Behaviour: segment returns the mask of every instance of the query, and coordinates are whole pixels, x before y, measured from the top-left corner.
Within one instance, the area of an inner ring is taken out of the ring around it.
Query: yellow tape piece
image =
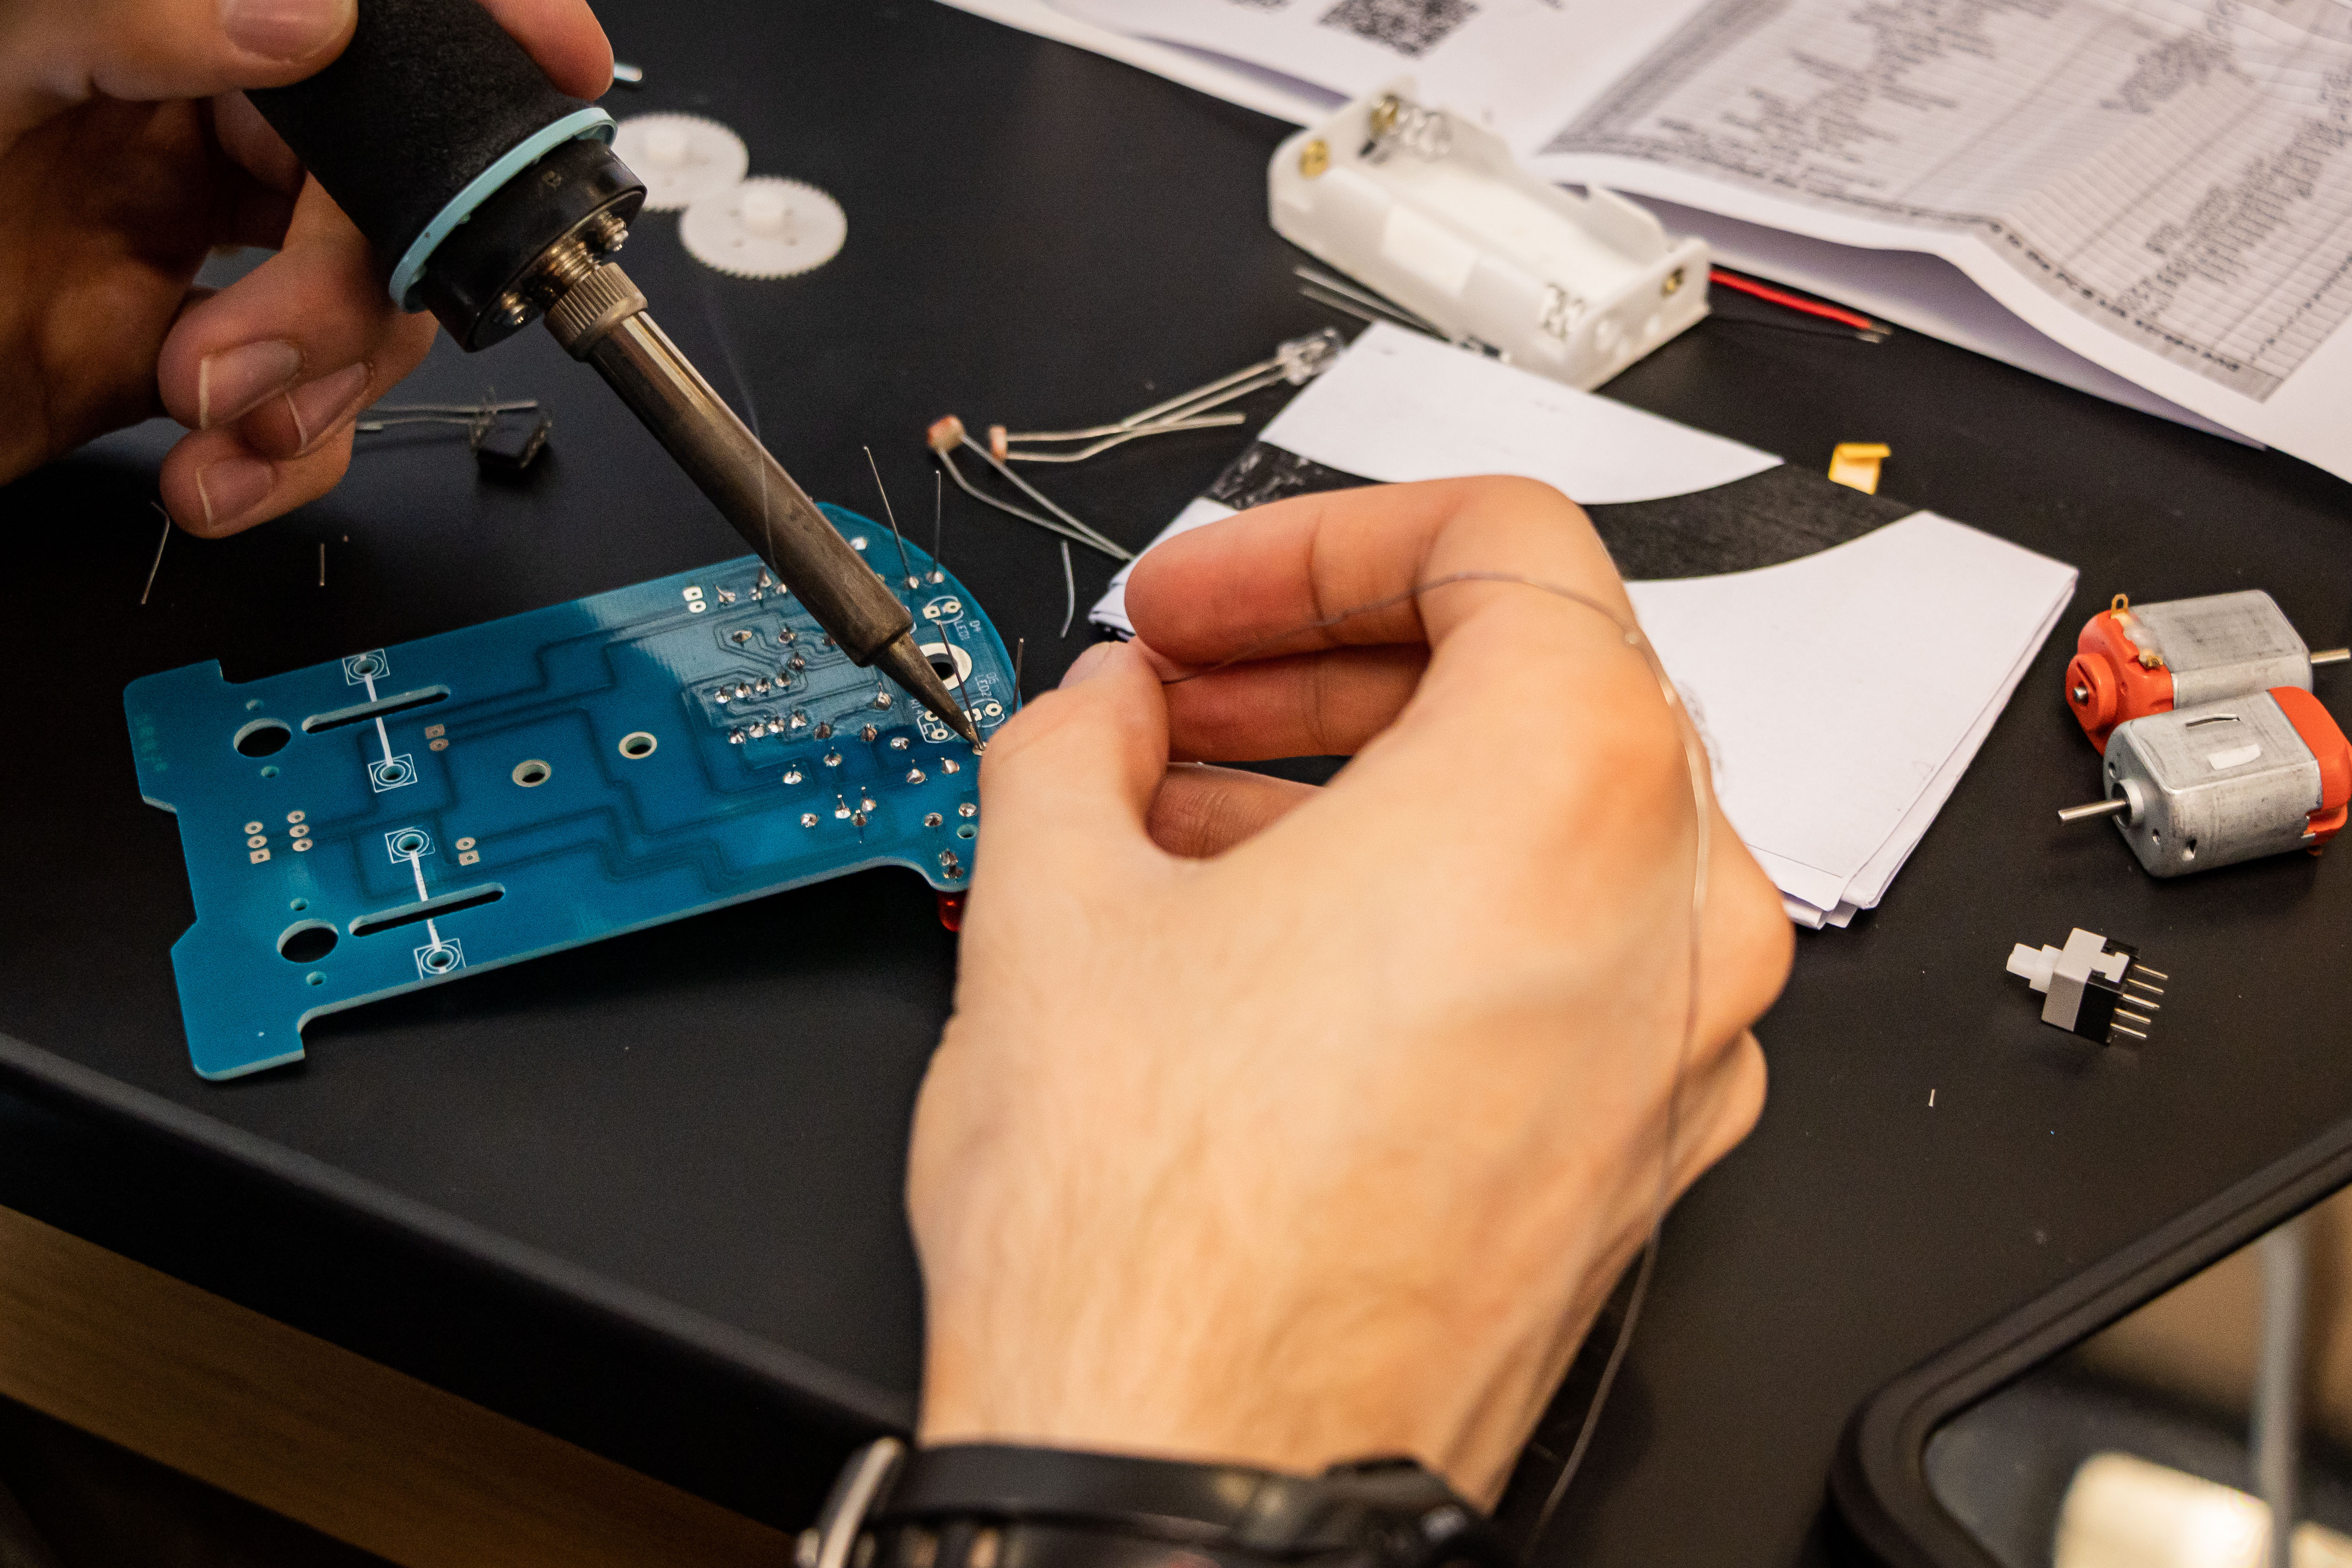
[[[1892,455],[1887,445],[1874,443],[1841,443],[1834,447],[1827,477],[1833,482],[1868,493],[1875,493],[1879,485],[1882,462]]]

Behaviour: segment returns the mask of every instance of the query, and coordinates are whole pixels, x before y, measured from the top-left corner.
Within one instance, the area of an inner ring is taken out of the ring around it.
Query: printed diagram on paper
[[[1714,0],[1612,91],[1555,135],[1543,151],[1643,159],[1871,219],[1976,232],[2037,288],[2147,349],[2253,399],[2266,399],[2352,311],[2352,12],[2332,0],[2105,3],[2101,0],[2005,0],[1960,7],[1917,0],[1831,6],[1784,0]]]

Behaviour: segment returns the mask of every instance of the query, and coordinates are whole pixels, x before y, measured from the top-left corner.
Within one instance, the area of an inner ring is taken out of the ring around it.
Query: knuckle
[[[981,771],[983,785],[990,778],[1014,775],[1038,765],[1052,766],[1055,758],[1084,743],[1086,732],[1094,721],[1087,697],[1082,689],[1055,689],[1030,700],[1012,717],[992,732]]]

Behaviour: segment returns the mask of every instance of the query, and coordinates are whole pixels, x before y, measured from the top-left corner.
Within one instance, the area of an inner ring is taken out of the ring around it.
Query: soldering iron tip
[[[912,695],[939,720],[977,749],[982,740],[973,721],[929,658],[918,647],[910,633],[902,635],[877,653],[874,662],[886,674]]]

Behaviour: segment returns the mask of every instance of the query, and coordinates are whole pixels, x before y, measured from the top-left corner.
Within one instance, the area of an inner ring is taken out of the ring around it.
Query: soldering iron
[[[968,742],[979,743],[977,727],[913,640],[913,616],[654,321],[645,297],[613,260],[645,199],[646,186],[610,150],[615,123],[604,110],[560,92],[477,0],[360,0],[354,37],[334,64],[293,86],[250,92],[251,100],[372,244],[394,301],[405,310],[428,309],[466,351],[487,349],[541,318],[570,354],[591,363],[855,663],[879,668]]]

